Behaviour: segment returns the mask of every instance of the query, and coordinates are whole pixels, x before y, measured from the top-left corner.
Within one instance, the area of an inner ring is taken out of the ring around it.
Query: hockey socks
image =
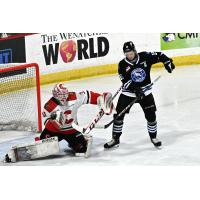
[[[119,139],[122,133],[123,123],[123,121],[121,120],[116,120],[113,125],[113,136],[112,140],[108,142],[105,144],[104,143],[104,148],[109,149],[107,148],[118,147],[120,142],[120,140]]]
[[[157,121],[153,121],[155,122],[147,122],[147,127],[151,141],[155,147],[159,147],[162,146],[162,142],[156,138],[157,136]]]

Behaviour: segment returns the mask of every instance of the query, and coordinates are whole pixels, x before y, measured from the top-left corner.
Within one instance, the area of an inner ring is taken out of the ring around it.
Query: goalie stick
[[[131,106],[137,102],[138,98],[136,97],[131,103],[118,114],[113,120],[108,123],[104,125],[99,125],[95,127],[97,128],[101,128],[105,129],[109,127],[110,125],[114,123],[115,119],[116,120],[128,110]],[[148,87],[148,88],[153,86],[161,77],[161,75],[159,75]],[[144,92],[148,90],[147,88]]]
[[[95,127],[98,122],[103,116],[105,113],[103,109],[102,108],[89,124],[85,127],[80,126],[73,122],[72,125],[73,128],[80,132],[84,134],[89,134],[90,131],[95,128]],[[114,100],[114,99],[118,94],[121,90],[123,86],[122,86],[116,91],[117,92],[113,95],[112,100]]]

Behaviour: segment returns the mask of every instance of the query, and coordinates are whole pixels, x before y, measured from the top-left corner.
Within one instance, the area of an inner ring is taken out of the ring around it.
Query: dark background
[[[24,63],[26,62],[26,58],[25,43],[25,38],[23,37],[18,37],[20,38],[16,38],[10,39],[0,40],[0,50],[11,49],[12,49],[12,63]]]

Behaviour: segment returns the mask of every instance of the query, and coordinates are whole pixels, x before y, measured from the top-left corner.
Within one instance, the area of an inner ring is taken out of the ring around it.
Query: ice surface
[[[125,166],[136,165],[200,165],[200,106],[200,65],[193,66],[177,67],[173,74],[169,74],[163,69],[156,69],[152,70],[152,80],[161,74],[162,78],[155,84],[153,92],[157,105],[158,137],[162,140],[163,144],[162,150],[156,150],[150,142],[146,126],[146,122],[142,111],[139,105],[134,105],[129,115],[126,116],[120,147],[116,149],[105,151],[103,147],[104,143],[111,139],[111,135],[112,127],[105,129],[96,129],[92,132],[93,136],[93,144],[91,157],[87,159],[78,157],[73,157],[68,149],[66,141],[59,144],[64,152],[57,156],[49,158],[33,161],[20,162],[13,164],[5,164],[1,163],[0,165],[65,165],[69,166],[73,165],[82,166],[100,166],[109,165],[116,166],[121,165]],[[80,91],[86,89],[101,92],[109,91],[114,93],[121,84],[117,75],[102,77],[73,81],[66,83],[70,91]],[[15,131],[0,131],[0,158],[2,159],[9,148],[15,144],[33,141],[34,135],[30,133]],[[90,105],[85,105],[79,109],[78,117],[80,124],[86,124],[98,111],[97,107]],[[42,87],[42,106],[48,100],[51,95],[52,85]],[[105,116],[100,123],[107,122],[110,118]]]

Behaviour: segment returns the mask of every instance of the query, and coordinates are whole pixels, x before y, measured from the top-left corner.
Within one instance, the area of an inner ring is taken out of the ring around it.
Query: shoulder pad
[[[141,55],[139,56],[146,55],[150,54],[150,52],[144,51],[137,54]]]
[[[118,65],[119,66],[123,65],[127,62],[124,61],[126,60],[124,59],[120,61]]]
[[[44,107],[48,112],[52,112],[59,104],[59,103],[53,96],[44,106]]]

